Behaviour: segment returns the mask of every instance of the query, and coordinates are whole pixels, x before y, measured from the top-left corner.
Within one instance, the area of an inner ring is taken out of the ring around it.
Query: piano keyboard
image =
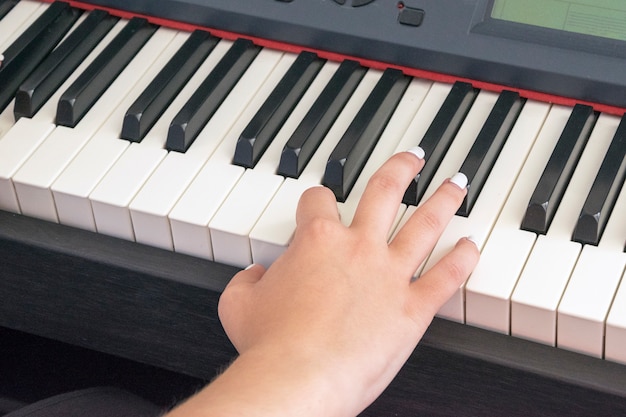
[[[427,163],[399,209],[396,225],[401,225],[444,179],[461,170],[471,178],[464,212],[456,215],[423,268],[428,268],[462,236],[473,235],[483,252],[477,270],[438,314],[443,318],[626,364],[626,283],[622,283],[626,264],[626,124],[618,116],[597,112],[585,105],[568,107],[531,100],[509,91],[498,93],[478,89],[461,81],[453,85],[405,76],[397,70],[368,69],[350,61],[332,63],[305,52],[298,54],[259,47],[246,40],[218,39],[199,31],[192,33],[154,26],[139,18],[124,21],[101,12],[81,13],[64,3],[0,2],[0,50],[3,54],[0,86],[22,86],[0,110],[0,209],[239,267],[255,262],[268,265],[287,248],[295,227],[295,206],[304,189],[324,183],[335,192],[343,223],[349,224],[369,176],[392,154],[419,144],[427,151]],[[42,40],[42,26],[54,32],[60,43],[54,50]]]

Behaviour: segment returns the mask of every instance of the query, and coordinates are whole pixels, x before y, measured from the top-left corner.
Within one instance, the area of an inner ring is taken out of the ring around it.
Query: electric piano
[[[444,307],[396,380],[363,415],[569,415],[626,415],[626,187],[626,121],[626,8],[620,1],[404,0],[225,0],[46,2],[30,0],[0,0],[0,325],[209,379],[236,354],[217,321],[217,299],[233,273],[253,262],[269,265],[288,245],[293,232],[295,204],[305,188],[322,183],[335,192],[343,221],[349,222],[367,179],[388,156],[418,144],[426,150],[428,164],[407,190],[397,221],[399,226],[444,178],[462,170],[470,179],[469,195],[423,268],[438,259],[460,236],[473,235],[483,253],[476,271]]]

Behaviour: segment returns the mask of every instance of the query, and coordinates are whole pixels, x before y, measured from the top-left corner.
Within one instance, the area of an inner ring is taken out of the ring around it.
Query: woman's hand
[[[458,175],[447,181],[422,205],[389,242],[388,238],[406,187],[424,165],[421,149],[395,154],[373,175],[363,195],[351,225],[347,227],[340,222],[334,195],[324,187],[313,188],[304,193],[298,207],[296,232],[290,247],[269,269],[254,265],[234,277],[223,293],[219,307],[220,318],[227,334],[241,355],[221,379],[223,394],[236,389],[239,393],[235,401],[250,405],[249,412],[234,413],[235,408],[223,408],[233,415],[272,415],[344,416],[357,414],[366,407],[385,389],[408,358],[438,310],[468,276],[478,261],[479,251],[469,239],[461,238],[453,249],[431,269],[413,280],[414,273],[425,260],[465,196],[466,177]],[[230,371],[238,376],[228,377]]]

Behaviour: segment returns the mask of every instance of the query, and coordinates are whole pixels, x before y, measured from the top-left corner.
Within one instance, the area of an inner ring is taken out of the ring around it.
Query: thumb
[[[248,304],[247,299],[250,295],[253,287],[262,277],[265,273],[266,269],[261,265],[254,264],[234,275],[220,296],[218,304],[218,316],[224,328],[228,331],[234,321],[241,315],[242,311]]]

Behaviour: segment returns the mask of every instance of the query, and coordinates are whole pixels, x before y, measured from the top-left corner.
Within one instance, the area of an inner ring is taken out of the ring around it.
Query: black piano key
[[[420,143],[426,154],[426,162],[424,167],[408,187],[403,198],[403,204],[417,205],[423,196],[433,177],[471,107],[477,95],[477,90],[470,84],[456,81]]]
[[[0,19],[1,19],[6,16],[11,9],[18,3],[18,0],[4,0],[0,2]]]
[[[597,115],[591,107],[582,105],[576,105],[554,149],[528,204],[521,226],[522,229],[540,234],[546,233],[560,203],[562,197],[569,182],[597,119]]]
[[[80,10],[69,7],[67,3],[55,2],[24,31],[3,53],[4,58],[0,70],[0,111],[5,108],[12,101],[19,86],[40,63],[54,48],[71,28],[81,14]]]
[[[145,44],[158,28],[150,23],[144,18],[132,18],[120,32],[104,49],[75,81],[62,95],[58,104],[56,118],[56,124],[74,128],[78,123]]]
[[[382,76],[331,154],[327,163],[322,184],[332,190],[338,202],[344,202],[352,188],[356,180],[397,106],[410,82],[410,77],[403,75],[401,71],[393,69],[387,69]]]
[[[16,120],[22,117],[32,117],[54,93],[68,77],[83,61],[86,57],[110,30],[119,19],[101,10],[97,10],[90,13],[80,25],[68,35],[66,39],[46,58],[20,86],[15,97],[14,115]]]
[[[459,171],[465,174],[468,178],[468,187],[466,196],[456,214],[467,217],[470,213],[506,141],[522,109],[524,102],[516,92],[508,91],[503,91],[500,95],[477,137]]]
[[[343,61],[337,70],[287,142],[282,152],[277,174],[297,179],[306,166],[343,109],[364,76],[367,68],[362,67],[358,62],[350,60]]]
[[[122,128],[121,138],[136,142],[140,142],[152,127],[197,70],[219,41],[217,37],[211,36],[207,31],[195,30],[181,48],[159,73],[145,90],[129,108],[125,115]]]
[[[193,142],[201,131],[248,68],[262,48],[253,44],[250,40],[238,39],[215,67],[173,120],[169,127],[166,148],[171,151],[185,152]]]
[[[241,134],[237,142],[233,163],[248,168],[254,167],[259,160],[304,94],[320,70],[325,60],[318,58],[316,54],[309,52],[302,52],[295,61]]]
[[[616,201],[623,186],[626,176],[626,117],[624,115],[609,147],[585,202],[574,230],[572,240],[585,244],[598,245],[600,239],[615,205]]]

